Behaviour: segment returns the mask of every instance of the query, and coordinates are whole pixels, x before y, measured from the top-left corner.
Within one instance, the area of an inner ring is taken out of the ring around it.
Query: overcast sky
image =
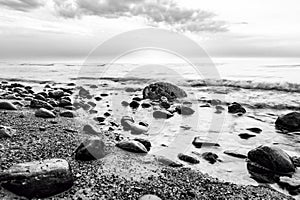
[[[166,0],[0,0],[0,59],[15,59],[46,58],[83,58],[100,43],[117,34],[134,29],[149,27],[158,27],[182,33],[194,40],[213,57],[300,57],[300,2],[296,0],[253,0],[249,1],[241,0],[176,0],[172,1]]]

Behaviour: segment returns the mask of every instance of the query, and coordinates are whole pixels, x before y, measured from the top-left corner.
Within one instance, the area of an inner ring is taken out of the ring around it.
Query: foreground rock
[[[0,125],[0,139],[3,138],[8,138],[12,137],[12,133],[15,131],[9,127],[3,126]]]
[[[187,96],[186,92],[177,86],[170,83],[164,82],[156,82],[158,83],[153,83],[148,86],[144,88],[143,93],[143,97],[144,99],[159,100],[164,96],[165,97],[170,101],[172,101],[178,98],[183,98]]]
[[[231,104],[228,106],[228,112],[233,114],[242,113],[242,114],[246,113],[246,109],[244,107],[243,108],[241,104],[235,102]]]
[[[85,161],[89,161],[103,158],[104,156],[105,158],[106,153],[104,147],[105,149],[105,145],[104,143],[100,138],[96,137],[92,137],[84,141],[79,145],[75,151],[75,158],[76,160]]]
[[[178,158],[183,161],[193,164],[198,164],[200,161],[197,159],[191,156],[180,153],[179,155],[178,153]]]
[[[277,182],[280,176],[291,176],[295,171],[295,167],[289,155],[282,150],[276,147],[266,146],[260,146],[248,152],[247,168],[249,172],[253,177],[255,179],[262,182]]]
[[[53,106],[46,102],[41,100],[33,99],[30,104],[30,107],[33,108],[44,108],[50,110],[54,109],[53,108]]]
[[[41,108],[35,112],[35,116],[37,117],[44,118],[54,118],[56,117],[54,113],[44,108]]]
[[[146,148],[143,144],[139,142],[134,140],[129,140],[131,141],[124,141],[117,144],[115,145],[118,147],[124,150],[135,153],[146,153],[148,152]]]
[[[300,130],[300,113],[298,112],[294,112],[278,117],[275,123],[277,128],[286,130],[291,131],[296,131]]]
[[[9,102],[3,101],[4,102],[0,102],[0,109],[5,110],[17,110],[16,106]]]
[[[134,140],[139,142],[144,145],[148,152],[149,150],[150,152],[151,146],[152,146],[150,141],[142,138],[135,138]]]
[[[2,187],[20,196],[23,196],[29,198],[43,198],[58,194],[67,190],[73,185],[73,179],[70,167],[67,161],[62,159],[49,159],[49,160],[29,162],[25,163],[16,164],[6,171],[0,175],[0,179]]]

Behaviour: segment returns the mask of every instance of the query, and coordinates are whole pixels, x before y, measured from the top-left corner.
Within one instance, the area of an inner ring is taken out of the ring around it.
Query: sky
[[[212,57],[300,57],[300,2],[296,0],[254,0],[248,1],[240,0],[122,0],[0,0],[0,60],[13,59],[35,59],[50,58],[73,59],[83,59],[94,49],[102,43],[115,36],[125,32],[143,28],[159,28],[182,34],[194,41],[200,46]]]

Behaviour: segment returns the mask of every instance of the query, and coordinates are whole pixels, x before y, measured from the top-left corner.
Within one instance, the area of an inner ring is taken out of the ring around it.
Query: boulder
[[[278,117],[275,123],[277,128],[279,129],[283,129],[289,131],[299,131],[300,129],[300,113],[298,112],[291,112],[291,113]]]
[[[33,198],[43,198],[52,196],[65,191],[72,187],[73,183],[73,178],[71,170],[69,165],[67,161],[62,159],[47,159],[49,160],[37,161],[16,164],[11,167],[7,170],[0,174],[0,179],[2,187],[20,196],[23,196],[30,199]]]
[[[241,104],[235,102],[231,104],[228,106],[228,112],[234,114],[238,113],[242,113],[242,114],[246,113],[246,109],[244,107],[243,108]]]
[[[146,148],[143,144],[139,142],[134,140],[129,140],[131,141],[124,141],[116,144],[116,146],[124,150],[135,153],[146,153],[148,152]]]
[[[49,110],[53,110],[53,106],[46,102],[41,100],[33,99],[30,104],[30,107],[33,108],[44,108]]]
[[[17,110],[17,107],[11,103],[9,102],[4,101],[0,102],[0,109],[5,110]]]
[[[157,110],[153,112],[153,117],[156,119],[168,119],[172,117],[173,116],[174,116],[173,114],[168,111],[164,110]]]
[[[37,117],[46,118],[54,118],[56,117],[54,113],[44,108],[41,108],[35,112],[35,116]]]
[[[187,96],[186,92],[177,86],[170,83],[164,82],[156,82],[158,83],[153,83],[148,86],[145,87],[143,91],[143,98],[146,99],[156,100],[160,100],[162,96],[164,96],[170,101],[172,101],[178,98],[182,98],[187,97]]]
[[[295,171],[295,167],[289,155],[282,150],[276,147],[272,146],[260,146],[248,152],[247,168],[252,177],[259,181],[268,182],[278,181],[279,176],[291,176]]]
[[[76,160],[85,161],[89,161],[103,158],[106,154],[105,149],[105,145],[103,141],[99,138],[97,137],[93,137],[84,141],[79,145],[75,151],[75,158]]]
[[[179,155],[178,153],[178,158],[183,161],[193,164],[198,164],[200,161],[197,159],[191,156],[180,153]]]

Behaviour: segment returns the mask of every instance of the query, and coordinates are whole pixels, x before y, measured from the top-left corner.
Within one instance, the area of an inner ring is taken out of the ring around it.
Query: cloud
[[[44,5],[44,1],[42,0],[0,0],[0,6],[4,6],[9,8],[12,9],[22,11],[27,11],[38,8]]]
[[[80,17],[86,15],[94,15],[107,18],[132,17],[141,17],[146,19],[148,24],[152,26],[167,26],[176,30],[183,31],[200,32],[204,31],[211,32],[222,32],[227,31],[226,23],[222,21],[214,20],[215,14],[213,13],[198,9],[193,9],[180,7],[175,1],[171,0],[53,0],[56,11],[61,16],[69,18]]]

